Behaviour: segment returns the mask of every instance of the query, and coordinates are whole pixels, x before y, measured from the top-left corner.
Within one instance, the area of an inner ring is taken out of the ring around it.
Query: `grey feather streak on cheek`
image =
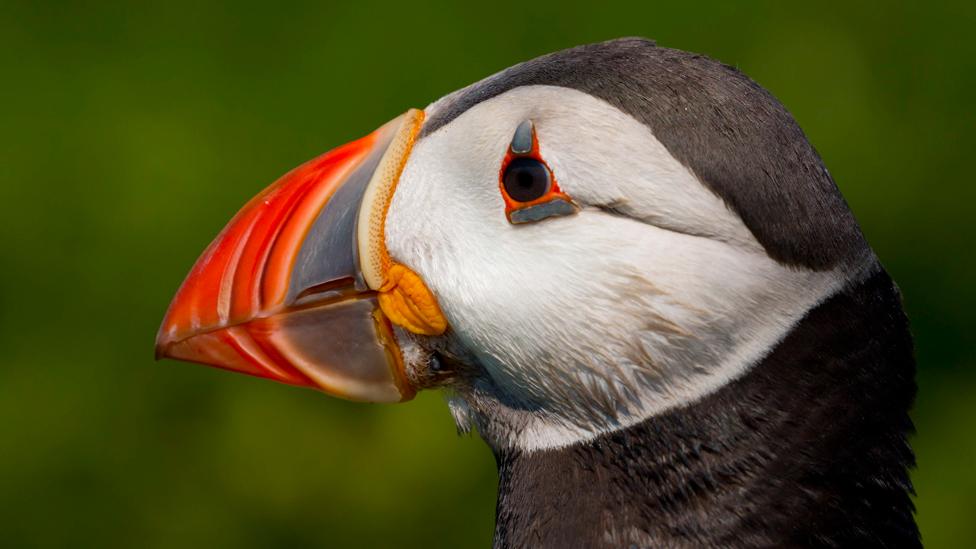
[[[584,346],[571,334],[554,335],[552,345],[573,349],[576,363],[568,364],[556,359],[534,361],[531,366],[505,366],[500,375],[517,381],[516,386],[508,390],[510,399],[508,404],[515,408],[533,409],[551,416],[554,421],[566,421],[578,427],[614,424],[650,389],[661,389],[668,380],[659,363],[642,339],[641,334],[653,333],[659,339],[671,341],[672,345],[691,345],[692,337],[690,330],[640,304],[645,300],[666,298],[666,294],[650,280],[638,273],[625,270],[603,282],[606,286],[603,291],[624,303],[632,305],[634,313],[628,326],[617,327],[632,333],[623,344],[610,345],[611,341],[588,343]],[[498,379],[501,388],[506,389],[505,380]]]

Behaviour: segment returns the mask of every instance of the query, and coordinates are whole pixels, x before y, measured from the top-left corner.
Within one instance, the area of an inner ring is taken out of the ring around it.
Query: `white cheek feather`
[[[479,104],[416,144],[401,177],[387,217],[386,234],[390,254],[420,274],[437,297],[456,339],[475,357],[516,417],[517,428],[499,431],[480,424],[490,443],[532,450],[563,446],[620,428],[702,397],[737,377],[764,356],[812,306],[838,290],[848,278],[840,273],[787,268],[770,259],[739,218],[668,153],[647,127],[597,98],[566,88],[531,86],[513,90]],[[515,227],[507,222],[497,181],[500,165],[515,126],[528,117],[536,123],[541,152],[564,190],[585,208],[577,215]]]

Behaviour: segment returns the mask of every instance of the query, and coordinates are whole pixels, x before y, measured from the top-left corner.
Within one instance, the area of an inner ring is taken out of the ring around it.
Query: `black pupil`
[[[513,200],[521,202],[528,202],[544,196],[549,190],[550,180],[548,168],[541,161],[531,158],[520,157],[513,160],[509,163],[504,173],[503,182],[506,191]]]

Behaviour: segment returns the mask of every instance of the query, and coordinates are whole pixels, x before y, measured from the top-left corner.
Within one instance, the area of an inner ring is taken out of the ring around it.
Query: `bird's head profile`
[[[769,93],[735,69],[699,55],[663,48],[643,39],[623,39],[569,49],[522,63],[395,119],[368,136],[327,153],[290,172],[247,204],[201,256],[174,298],[157,338],[157,354],[313,387],[343,398],[375,402],[407,401],[419,390],[447,386],[455,419],[463,430],[474,425],[498,454],[530,455],[598,444],[609,436],[707,404],[714,418],[736,415],[737,407],[713,407],[714,394],[753,396],[743,382],[757,371],[767,385],[795,386],[795,400],[806,401],[816,389],[767,364],[815,312],[883,272],[823,163],[790,114]]]

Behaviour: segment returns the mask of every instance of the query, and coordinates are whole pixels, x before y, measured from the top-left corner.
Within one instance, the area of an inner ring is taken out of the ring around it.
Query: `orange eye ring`
[[[521,123],[516,130],[499,172],[499,188],[505,203],[505,211],[508,221],[513,224],[528,223],[555,216],[572,215],[580,209],[571,198],[562,191],[554,174],[539,152],[539,143],[534,125],[530,119]],[[537,191],[541,193],[539,197],[526,200],[518,200],[514,195],[530,196]]]

